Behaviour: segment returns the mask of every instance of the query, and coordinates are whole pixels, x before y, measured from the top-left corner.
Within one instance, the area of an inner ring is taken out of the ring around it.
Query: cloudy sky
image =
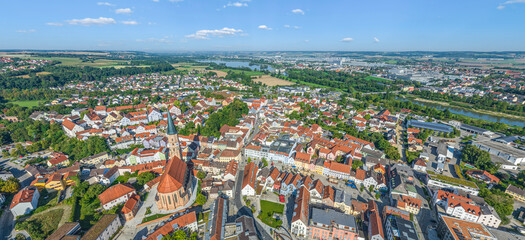
[[[211,50],[224,51],[247,50],[332,50],[355,51],[450,50],[525,50],[525,0],[328,0],[115,0],[100,1],[44,0],[25,0],[9,1],[2,1],[0,9],[0,49],[50,49],[177,51],[192,51]]]

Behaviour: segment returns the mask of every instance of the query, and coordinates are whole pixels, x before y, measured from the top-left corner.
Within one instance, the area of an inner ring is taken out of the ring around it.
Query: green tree
[[[207,200],[205,196],[201,193],[198,193],[197,198],[196,196],[195,204],[199,205],[203,205],[205,204]]]
[[[361,167],[362,165],[363,167],[363,162],[359,160],[355,159],[357,160],[353,160],[352,163],[352,169],[355,170]]]
[[[203,179],[205,178],[207,174],[205,174],[207,173],[201,170],[199,170],[197,174],[197,177],[202,180]]]
[[[143,186],[150,181],[156,178],[156,175],[152,172],[142,172],[144,173],[140,173],[137,177],[137,183],[142,186]]]
[[[18,192],[20,188],[20,184],[18,179],[13,177],[12,177],[7,180],[4,180],[0,179],[0,191],[3,192],[10,193],[14,193]]]

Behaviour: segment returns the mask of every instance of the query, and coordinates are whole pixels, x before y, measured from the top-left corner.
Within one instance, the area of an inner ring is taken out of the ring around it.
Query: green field
[[[260,204],[261,212],[258,216],[259,219],[264,223],[271,227],[276,228],[282,225],[282,220],[274,218],[273,215],[274,213],[283,214],[284,206],[283,204],[277,203],[272,202],[264,200],[260,200]]]
[[[63,209],[55,209],[44,213],[36,214],[25,220],[17,223],[15,228],[18,230],[22,229],[27,231],[30,235],[32,239],[45,239],[57,229],[59,223],[64,211]]]
[[[364,79],[369,80],[373,80],[381,82],[386,82],[391,81],[391,80],[383,78],[376,77],[370,76],[369,76]]]
[[[44,101],[38,100],[30,100],[28,101],[14,101],[11,103],[24,107],[32,107],[40,105],[38,104]]]
[[[34,56],[29,57],[22,55],[20,55],[16,57],[18,57],[22,58],[39,59],[43,59],[57,61],[61,61],[60,65],[65,66],[81,66],[102,67],[113,67],[111,66],[127,67],[127,65],[119,65],[119,64],[127,62],[125,61],[114,60],[104,59],[99,59],[93,60],[93,62],[89,61],[83,62],[82,59],[75,57],[32,57]]]
[[[246,71],[234,69],[219,69],[217,70],[227,72],[231,71],[235,73],[240,73],[242,72],[249,76],[255,76],[264,75],[265,73],[257,71]]]

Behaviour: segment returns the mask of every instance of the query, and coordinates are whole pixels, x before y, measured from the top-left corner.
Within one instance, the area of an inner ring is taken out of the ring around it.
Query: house
[[[62,123],[62,127],[65,133],[68,137],[76,137],[76,134],[85,130],[85,128],[73,122],[68,119],[65,119]]]
[[[234,150],[226,149],[222,151],[217,160],[223,162],[228,162],[232,160],[239,162],[241,159],[241,151],[237,150]]]
[[[355,218],[351,215],[344,214],[331,209],[326,209],[312,208],[310,215],[309,231],[308,235],[309,239],[338,239],[357,240],[358,236],[359,236]]]
[[[245,196],[253,196],[257,193],[255,191],[257,186],[256,181],[257,173],[259,168],[253,163],[255,162],[250,162],[245,166],[243,179],[241,191],[241,195]]]
[[[505,192],[506,193],[510,195],[516,200],[521,202],[525,202],[525,190],[522,189],[509,184]]]
[[[38,201],[40,194],[36,187],[31,186],[25,188],[21,190],[16,194],[14,196],[10,206],[10,210],[15,217],[27,214],[36,209],[38,205]]]
[[[7,179],[11,178],[15,176],[9,171],[4,170],[0,170],[0,179],[3,180],[9,180]]]
[[[413,165],[413,169],[416,171],[422,172],[426,172],[427,166],[427,165],[426,161],[425,161],[421,159],[416,159],[418,160],[414,161]]]
[[[107,160],[108,160],[110,156],[109,155],[107,152],[101,152],[103,153],[96,154],[85,158],[79,161],[83,164],[86,165],[95,166],[102,163]]]
[[[405,219],[394,214],[388,216],[385,220],[385,231],[386,239],[391,240],[402,239],[419,240],[419,236],[416,228],[413,222]]]
[[[134,188],[129,184],[126,183],[122,184],[122,183],[110,187],[98,196],[102,206],[105,210],[109,210],[115,206],[119,204],[124,203],[134,194],[136,194],[136,192]]]
[[[375,210],[370,212],[368,217],[369,221],[368,230],[368,236],[370,240],[385,240],[384,235],[382,222],[378,211],[377,209]]]
[[[308,230],[310,215],[309,204],[310,198],[310,194],[308,190],[303,186],[298,191],[293,210],[293,213],[291,221],[291,233],[299,237],[308,237]]]
[[[133,165],[149,163],[153,162],[166,160],[166,148],[162,147],[158,149],[150,149],[136,148],[130,153],[126,159],[126,164],[129,165]]]
[[[245,216],[243,215],[236,219],[235,223],[237,239],[240,240],[255,240],[259,239],[257,235],[257,232],[255,227],[254,220],[252,217]]]
[[[67,167],[70,163],[67,155],[66,155],[62,153],[54,152],[50,157],[50,158],[47,162],[48,167],[54,167],[52,166],[63,167]]]
[[[237,172],[238,164],[235,160],[231,160],[226,167],[225,171],[222,177],[222,180],[225,181],[235,181],[235,179]]]
[[[498,184],[500,181],[500,179],[486,171],[482,170],[474,170],[470,169],[466,171],[466,175],[467,175],[473,178],[486,183],[487,184]]]
[[[225,239],[225,226],[227,221],[228,209],[228,200],[221,197],[218,197],[214,202],[211,207],[211,211],[210,220],[205,227],[205,233],[204,240],[214,240]]]
[[[122,225],[121,221],[117,214],[105,214],[79,239],[82,240],[108,240],[119,230]]]
[[[415,215],[418,215],[420,211],[422,202],[420,199],[402,195],[399,195],[399,196],[397,200],[397,208],[407,211]]]
[[[484,226],[482,224],[459,219],[441,214],[439,217],[437,231],[441,238],[445,240],[468,240],[472,239],[497,240],[497,238]]]
[[[183,230],[188,230],[193,232],[198,231],[197,221],[197,217],[194,210],[192,211],[181,215],[170,221],[158,228],[152,233],[147,236],[146,240],[156,240],[161,239],[165,236],[169,235],[175,232],[180,229]]]
[[[80,223],[76,222],[66,222],[61,226],[54,232],[45,239],[48,240],[61,240],[74,239],[78,239],[81,237],[73,234],[77,233],[80,229]]]
[[[125,220],[128,221],[132,219],[133,219],[137,212],[141,203],[140,198],[140,196],[136,194],[132,194],[128,200],[126,202],[123,207],[121,211],[122,215],[124,215]]]

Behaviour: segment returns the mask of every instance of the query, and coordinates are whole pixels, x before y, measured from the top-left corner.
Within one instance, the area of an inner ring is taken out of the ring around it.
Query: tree
[[[142,172],[144,173],[140,173],[137,177],[137,183],[142,186],[143,186],[150,181],[156,178],[156,175],[152,172]]]
[[[20,188],[20,184],[18,179],[13,177],[12,177],[7,180],[4,180],[0,179],[0,191],[3,192],[10,193],[14,193],[18,192]]]
[[[369,189],[368,189],[370,193],[374,192],[375,187],[373,185],[369,186]]]
[[[207,200],[205,196],[201,193],[198,193],[197,197],[196,198],[195,204],[199,205],[203,205],[205,204]]]
[[[203,171],[201,170],[199,170],[197,174],[197,177],[202,180],[203,179],[205,178],[207,174]]]
[[[359,160],[357,160],[357,159],[353,161],[352,164],[352,169],[355,170],[361,167],[362,165],[363,167],[363,162]]]
[[[473,145],[469,144],[464,147],[461,152],[461,160],[468,163],[474,164],[477,168],[488,171],[489,172],[494,174],[498,170],[498,166],[492,162],[490,155],[487,151],[484,151]]]
[[[262,162],[264,166],[264,167],[268,166],[268,163],[266,159],[264,158],[262,158]]]

